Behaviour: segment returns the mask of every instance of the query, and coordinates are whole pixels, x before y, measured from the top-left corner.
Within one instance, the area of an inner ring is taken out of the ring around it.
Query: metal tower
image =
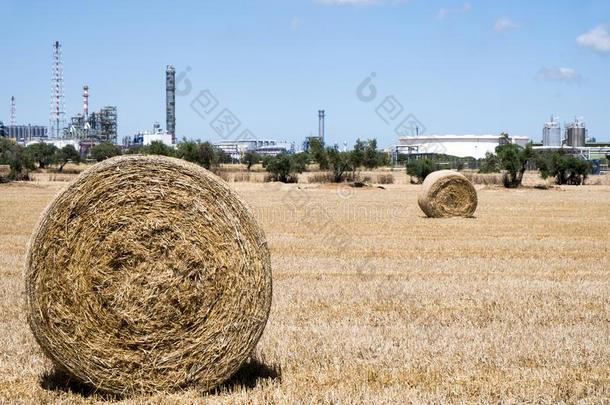
[[[50,121],[51,127],[50,136],[52,137],[59,138],[62,130],[65,126],[65,104],[63,84],[63,68],[61,50],[61,44],[56,40],[53,45],[53,58],[51,96]]]
[[[322,144],[324,144],[325,132],[325,111],[323,110],[319,110],[319,138]]]
[[[13,95],[11,98],[11,106],[10,121],[10,125],[12,126],[16,125],[16,109],[15,98]]]
[[[176,142],[176,133],[175,131],[176,123],[175,90],[176,89],[175,80],[175,70],[172,65],[168,65],[166,72],[166,129],[168,133],[172,135],[172,143],[175,144]]]

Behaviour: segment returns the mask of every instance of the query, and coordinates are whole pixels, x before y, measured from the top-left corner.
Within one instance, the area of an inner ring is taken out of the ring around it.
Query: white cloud
[[[544,67],[537,73],[536,77],[538,80],[555,81],[563,82],[568,83],[579,83],[582,79],[581,75],[575,69],[564,67]]]
[[[469,2],[464,2],[461,6],[454,8],[441,8],[438,13],[436,17],[440,20],[443,20],[453,14],[462,14],[467,12],[471,10],[472,6]]]
[[[291,20],[290,25],[290,29],[293,31],[297,31],[302,27],[304,23],[300,18],[296,17],[295,17]]]
[[[497,20],[496,21],[494,25],[494,31],[498,32],[502,32],[517,28],[520,26],[511,19],[507,17],[504,17]]]
[[[371,5],[394,4],[403,3],[409,0],[316,0],[316,2],[321,4],[328,5],[338,5],[342,6],[347,5],[345,6],[353,5],[351,6]]]
[[[589,47],[596,51],[601,52],[610,52],[610,35],[608,32],[608,27],[605,25],[599,25],[590,31],[585,33],[578,36],[576,42],[581,46],[585,47]]]

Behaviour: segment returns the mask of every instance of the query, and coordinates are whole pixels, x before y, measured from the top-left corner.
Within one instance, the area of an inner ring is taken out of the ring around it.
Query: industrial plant
[[[593,161],[603,159],[610,154],[610,145],[606,144],[598,144],[594,138],[589,138],[586,124],[582,117],[577,117],[572,121],[564,124],[564,131],[562,132],[558,117],[551,116],[550,120],[544,123],[542,134],[542,145],[535,145],[533,149],[558,150],[562,150],[566,153],[582,157],[584,159]]]
[[[17,98],[12,96],[10,102],[10,120],[7,126],[0,120],[0,136],[9,137],[26,146],[38,142],[46,142],[59,146],[72,145],[85,156],[92,146],[104,142],[119,144],[124,148],[147,146],[157,141],[172,147],[177,144],[176,119],[176,71],[173,65],[167,65],[165,72],[165,130],[157,120],[152,124],[152,128],[142,130],[132,135],[118,137],[118,110],[116,106],[107,105],[95,110],[90,109],[90,99],[92,90],[88,84],[82,86],[82,111],[66,120],[62,47],[59,41],[54,41],[52,48],[52,69],[49,125],[17,124]],[[399,155],[418,157],[443,154],[463,158],[483,159],[489,153],[494,153],[497,146],[506,143],[512,143],[522,146],[532,142],[532,138],[524,135],[492,134],[474,134],[462,135],[421,133],[417,127],[415,133],[408,136],[399,136],[397,144],[385,149],[393,156],[395,163]],[[576,118],[562,127],[557,117],[551,116],[550,120],[544,123],[541,144],[532,143],[535,149],[559,149],[588,160],[602,159],[610,153],[609,145],[596,144],[594,139],[589,139],[586,124],[582,118]],[[326,110],[319,109],[317,114],[318,134],[306,137],[302,145],[280,140],[250,137],[225,140],[215,143],[216,147],[229,155],[235,160],[240,160],[246,152],[254,152],[263,156],[273,156],[283,153],[294,153],[300,150],[308,150],[313,140],[319,141],[323,146],[326,142],[325,126]],[[347,151],[347,143],[343,142],[343,149]]]

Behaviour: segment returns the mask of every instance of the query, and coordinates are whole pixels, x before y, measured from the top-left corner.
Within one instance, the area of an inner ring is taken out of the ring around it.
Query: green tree
[[[200,165],[209,170],[211,170],[219,165],[219,161],[221,156],[220,151],[215,148],[210,142],[188,141],[185,139],[177,145],[176,156],[180,158]]]
[[[377,154],[377,167],[383,167],[390,166],[392,163],[390,154],[387,153],[382,151],[378,151]]]
[[[90,156],[98,162],[117,156],[121,155],[121,151],[119,147],[110,142],[103,142],[90,148]]]
[[[210,142],[203,142],[199,144],[199,161],[198,163],[208,170],[210,170],[214,167],[218,166],[218,158],[216,152],[216,150]]]
[[[591,163],[587,161],[565,153],[564,151],[553,151],[551,152],[542,152],[537,155],[536,160],[536,164],[540,170],[541,176],[545,179],[549,177],[555,177],[556,183],[560,185],[566,184],[571,185],[583,185],[592,168]]]
[[[301,173],[307,171],[307,167],[310,158],[308,153],[306,152],[303,152],[292,155],[292,158],[294,162],[295,167],[298,173]]]
[[[320,170],[329,170],[329,159],[327,154],[327,150],[325,149],[322,141],[317,138],[310,138],[309,149],[308,151],[311,157],[314,162],[318,163]]]
[[[505,171],[503,177],[504,186],[508,188],[516,188],[520,186],[522,182],[523,175],[526,170],[526,166],[529,160],[534,157],[534,154],[531,143],[524,148],[515,144],[507,144],[496,147],[496,153],[500,163],[500,167]]]
[[[216,164],[220,164],[231,163],[233,162],[232,156],[227,153],[224,150],[214,147],[216,155]]]
[[[69,144],[60,149],[56,150],[55,161],[59,166],[59,171],[62,172],[64,167],[68,162],[72,162],[76,164],[79,164],[81,160],[81,157],[79,153],[73,145]]]
[[[175,150],[171,147],[160,141],[153,141],[149,144],[141,149],[140,153],[152,155],[175,156]]]
[[[501,166],[500,161],[497,155],[491,152],[487,152],[485,158],[483,159],[479,168],[479,173],[496,173],[501,171]]]
[[[364,154],[362,162],[363,166],[368,169],[373,169],[379,166],[379,160],[377,147],[377,143],[376,139],[370,139],[367,143],[364,150]]]
[[[337,183],[345,181],[347,173],[351,171],[353,173],[355,172],[360,155],[354,154],[354,151],[348,152],[341,152],[334,148],[327,148],[327,154],[330,168],[332,173],[333,181]]]
[[[298,161],[293,155],[282,153],[268,160],[266,165],[266,169],[269,173],[269,179],[272,181],[277,181],[285,183],[294,183],[298,182],[298,173],[301,173],[302,171]]]
[[[250,171],[252,166],[257,163],[261,161],[261,156],[254,152],[250,151],[249,151],[244,154],[242,161],[246,166],[248,171]]]
[[[421,184],[429,174],[440,169],[439,164],[433,160],[428,158],[423,158],[421,159],[411,160],[406,163],[406,170],[408,175],[412,177],[416,177]]]
[[[35,170],[35,164],[28,154],[26,153],[24,148],[12,140],[6,138],[0,137],[0,165],[9,165],[11,169],[9,176],[10,179],[15,180],[27,179],[28,175],[27,170]]]
[[[57,149],[53,144],[43,143],[45,142],[40,142],[29,145],[25,149],[26,153],[32,161],[36,162],[41,169],[45,168],[53,163]]]
[[[353,166],[355,166],[354,170],[363,165],[364,164],[366,148],[367,148],[366,144],[358,138],[355,143],[354,147],[350,153],[350,159]]]
[[[189,141],[183,138],[183,141],[179,142],[176,149],[176,156],[184,160],[194,163],[199,163],[200,159],[199,154],[199,143],[194,141]]]

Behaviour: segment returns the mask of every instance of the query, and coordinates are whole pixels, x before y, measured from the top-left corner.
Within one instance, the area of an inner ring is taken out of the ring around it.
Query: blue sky
[[[177,136],[216,140],[220,139],[209,124],[226,107],[242,123],[230,137],[238,137],[246,128],[259,138],[274,138],[300,142],[304,137],[317,132],[317,109],[327,110],[327,138],[331,143],[376,137],[382,147],[396,142],[395,126],[405,117],[415,115],[427,133],[475,134],[507,132],[540,139],[542,124],[554,113],[564,122],[581,115],[586,120],[591,136],[610,141],[610,33],[610,1],[478,1],[370,0],[130,1],[3,1],[0,47],[4,59],[0,79],[0,120],[9,121],[11,95],[17,98],[17,122],[48,125],[49,115],[52,42],[59,39],[63,46],[66,110],[69,116],[81,111],[82,84],[89,84],[91,110],[113,104],[119,108],[119,137],[150,128],[155,120],[165,125],[165,66],[172,63],[191,85],[191,93],[177,97]],[[190,105],[206,89],[219,103],[210,115],[199,115]],[[376,97],[368,102],[357,96],[358,86],[372,73]]]

